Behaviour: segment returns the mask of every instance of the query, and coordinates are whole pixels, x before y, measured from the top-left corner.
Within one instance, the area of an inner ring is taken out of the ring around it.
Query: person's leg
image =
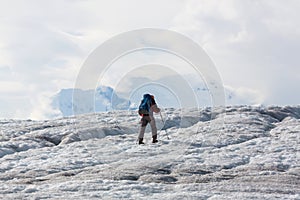
[[[157,137],[157,130],[156,123],[154,118],[155,117],[151,118],[150,124],[152,132],[152,136],[153,140],[152,142],[154,143],[158,142]]]
[[[145,134],[146,127],[149,121],[147,118],[147,116],[143,116],[141,120],[141,125],[139,134],[138,139],[139,137],[139,144],[143,144],[144,132]]]

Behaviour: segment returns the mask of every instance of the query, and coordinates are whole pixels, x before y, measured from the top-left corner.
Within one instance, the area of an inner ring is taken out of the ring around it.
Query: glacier
[[[145,137],[146,145],[137,145],[136,141],[140,118],[135,111],[129,110],[92,113],[41,121],[5,119],[0,119],[0,199],[7,199],[189,199],[300,199],[300,144],[300,106],[242,106],[227,106],[224,111],[217,111],[212,115],[212,108],[194,109],[164,109],[162,113],[165,120],[163,125],[160,115],[156,115],[157,125],[159,129],[159,144],[151,144],[151,134],[148,128]]]

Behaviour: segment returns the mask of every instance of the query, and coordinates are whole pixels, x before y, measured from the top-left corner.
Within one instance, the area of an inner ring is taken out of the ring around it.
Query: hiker
[[[152,143],[156,143],[158,142],[157,137],[157,129],[154,116],[153,117],[153,112],[158,113],[160,112],[160,108],[158,108],[153,95],[148,94],[144,94],[143,99],[139,107],[139,113],[142,117],[141,122],[140,132],[138,137],[139,143],[140,144],[144,144],[143,139],[147,124],[150,123],[151,128],[152,132],[152,139],[153,137]]]

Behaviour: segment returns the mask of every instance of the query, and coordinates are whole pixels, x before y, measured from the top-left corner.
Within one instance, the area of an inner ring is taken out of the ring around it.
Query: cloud
[[[264,95],[259,91],[248,88],[243,87],[233,88],[229,86],[225,86],[226,100],[226,105],[259,105],[264,103],[265,99],[265,95]]]
[[[45,92],[41,93],[40,93],[38,97],[34,99],[31,99],[31,105],[35,105],[33,108],[29,117],[32,119],[45,119],[61,117],[61,113],[60,111],[55,109],[51,106],[54,95],[53,93]]]
[[[18,95],[16,96],[20,95],[21,92],[25,90],[25,86],[20,83],[21,82],[11,81],[0,81],[0,88],[1,96],[6,95]]]
[[[30,102],[29,109],[23,107],[18,100],[14,101],[6,101],[2,104],[8,104],[9,102],[14,106],[9,106],[8,113],[15,113],[15,109],[24,110],[23,117],[29,117],[30,113],[36,113],[37,107],[42,109],[47,101],[45,96],[50,96],[62,88],[66,88],[73,87],[76,77],[83,62],[90,52],[105,40],[120,32],[147,26],[168,27],[171,23],[173,17],[184,2],[160,1],[143,2],[136,0],[130,3],[122,1],[70,1],[66,0],[62,1],[58,0],[41,2],[33,0],[22,2],[12,0],[8,2],[2,2],[0,8],[0,54],[1,52],[0,64],[1,70],[4,66],[9,68],[14,77],[8,80],[2,87],[1,95],[11,99],[17,98],[11,91],[10,95],[7,90],[16,91],[23,94],[23,101]],[[5,77],[8,72],[2,69],[0,76]],[[27,101],[28,96],[32,99],[40,99],[40,101]],[[46,91],[49,95],[43,95]],[[156,11],[157,15],[153,15]]]
[[[300,7],[299,1],[290,1],[286,2],[276,1],[238,1],[232,0],[224,2],[214,1],[195,1],[193,0],[188,2],[183,12],[177,15],[173,28],[186,34],[200,43],[205,49],[214,61],[222,77],[225,84],[236,88],[240,87],[251,88],[262,93],[269,94],[266,97],[266,102],[274,104],[293,104],[300,101],[300,97],[295,91],[291,92],[284,99],[279,94],[283,92],[281,88],[294,88],[295,83],[300,82],[300,78],[293,74],[299,74],[299,62],[297,52],[300,52],[300,36],[299,31],[300,23],[299,19],[300,15],[298,11]],[[221,4],[226,2],[226,6]]]
[[[1,102],[3,110],[0,117],[9,116],[16,116],[29,117],[32,112],[38,108],[42,110],[48,102],[47,98],[62,88],[69,88],[73,86],[81,66],[89,54],[100,44],[113,36],[125,31],[147,27],[171,29],[187,35],[200,44],[214,61],[222,77],[225,84],[230,86],[235,91],[239,88],[247,88],[264,95],[264,102],[270,104],[297,104],[300,100],[300,96],[297,92],[300,79],[300,71],[298,57],[300,49],[300,26],[299,15],[300,4],[298,0],[282,1],[274,1],[230,0],[222,2],[216,0],[156,1],[146,1],[134,0],[129,2],[116,0],[108,1],[71,1],[67,0],[39,1],[31,0],[24,2],[12,0],[0,3],[0,76],[2,83],[0,90],[0,94],[3,98]],[[39,99],[38,103],[27,99]],[[26,109],[21,102],[25,102]],[[43,116],[43,114],[36,114],[36,116]]]

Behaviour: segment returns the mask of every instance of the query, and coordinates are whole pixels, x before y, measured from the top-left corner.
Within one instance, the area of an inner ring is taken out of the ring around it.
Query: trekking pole
[[[138,124],[138,128],[139,126],[138,131],[138,136],[136,140],[136,144],[138,144],[139,139],[139,135],[141,128],[141,124],[139,120]]]
[[[160,116],[163,123],[163,128],[165,126],[165,122],[162,116],[161,112],[160,111]],[[164,129],[168,140],[169,139],[171,139],[169,137],[166,129]]]

